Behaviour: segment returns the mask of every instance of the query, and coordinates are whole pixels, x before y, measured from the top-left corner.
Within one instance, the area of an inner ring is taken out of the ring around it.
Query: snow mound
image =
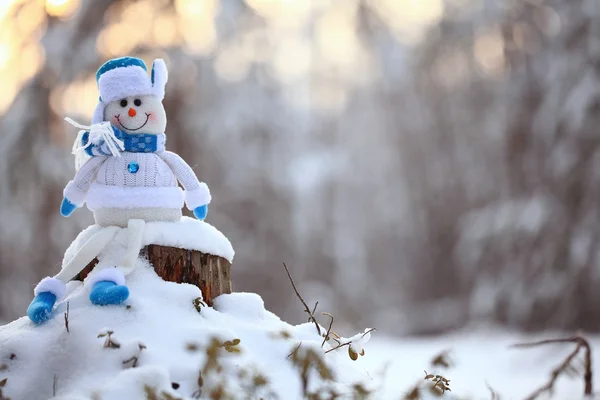
[[[145,229],[142,241],[143,246],[154,244],[191,250],[195,250],[223,257],[232,263],[234,256],[234,250],[229,240],[217,229],[206,222],[183,216],[179,222],[149,222],[145,224]],[[91,225],[77,236],[65,253],[63,262],[64,266],[76,253],[87,240],[103,227],[97,225]],[[122,229],[112,241],[122,244],[124,248],[127,243],[127,229]],[[114,252],[109,249],[106,253]],[[102,259],[102,254],[98,259]]]
[[[69,282],[67,298],[58,305],[53,319],[38,327],[24,317],[0,328],[0,381],[7,378],[2,395],[14,399],[123,399],[174,398],[179,399],[208,398],[218,390],[223,390],[234,398],[260,398],[303,399],[302,360],[318,355],[314,358],[332,371],[329,378],[321,367],[308,370],[308,389],[312,391],[334,390],[347,396],[358,381],[368,387],[371,381],[347,356],[347,347],[325,354],[330,345],[321,346],[322,341],[313,324],[289,325],[265,309],[261,296],[249,293],[235,293],[217,297],[214,308],[207,307],[198,301],[202,294],[196,286],[162,281],[146,261],[138,258],[137,268],[127,277],[131,295],[124,305],[101,307],[90,305],[88,289],[80,282]],[[68,332],[64,315],[68,306]],[[155,237],[151,232],[146,238]]]

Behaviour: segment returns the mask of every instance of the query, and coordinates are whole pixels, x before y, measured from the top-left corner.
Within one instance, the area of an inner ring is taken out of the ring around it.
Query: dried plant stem
[[[65,325],[67,333],[70,333],[69,326],[69,302],[67,302],[67,308],[65,313],[64,314]]]
[[[329,353],[340,348],[345,346],[349,346],[352,342],[353,341],[348,341],[350,342],[341,343],[337,346],[324,352],[326,353],[325,354]],[[370,333],[377,330],[375,329],[377,328],[371,328],[362,334],[361,338]]]
[[[99,334],[97,338],[106,337],[103,347],[104,348],[109,348],[116,349],[120,348],[120,344],[112,340],[112,334],[115,332],[108,330],[107,332]]]
[[[486,386],[488,389],[491,395],[491,400],[500,400],[500,395],[490,386],[488,382],[486,382]]]
[[[553,370],[548,382],[529,395],[525,400],[533,400],[537,398],[542,394],[546,392],[552,392],[555,383],[560,375],[565,372],[579,353],[582,348],[585,351],[584,358],[584,395],[591,395],[593,391],[592,384],[592,374],[591,347],[588,341],[584,338],[580,336],[560,339],[551,339],[530,343],[516,344],[511,347],[524,348],[536,347],[547,344],[566,343],[573,343],[577,345],[572,352],[564,359],[562,363]]]
[[[324,336],[323,341],[321,345],[322,348],[328,339],[331,332],[332,326],[334,321],[334,317],[331,314],[324,312],[321,314],[330,317],[330,323],[326,333]]]
[[[140,355],[143,350],[146,349],[146,346],[140,343],[139,345],[138,343],[139,350],[137,353],[130,358],[122,362],[123,365],[128,365],[126,364],[132,363],[130,368],[136,368],[138,365]]]
[[[337,346],[330,349],[326,351],[325,350],[325,354],[329,353],[340,348],[345,346],[349,346],[352,342],[345,342],[347,343],[342,343]]]
[[[322,335],[320,326],[319,325],[314,316],[314,314],[310,309],[305,301],[302,297],[297,289],[292,277],[286,264],[284,262],[283,264],[289,279],[295,292],[297,296],[305,307],[305,311],[309,314],[309,321],[313,321],[315,325],[319,335]],[[318,303],[315,306],[315,310]]]
[[[286,358],[289,358],[297,352],[302,344],[302,341],[298,343],[298,344],[295,348],[295,349],[290,352]]]

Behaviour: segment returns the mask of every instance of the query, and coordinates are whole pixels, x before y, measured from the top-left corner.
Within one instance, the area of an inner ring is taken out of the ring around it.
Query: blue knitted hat
[[[104,119],[103,115],[105,106],[109,102],[131,96],[137,96],[150,95],[155,96],[162,100],[165,93],[165,87],[168,77],[168,73],[166,65],[162,59],[158,59],[154,60],[150,78],[148,75],[146,66],[143,60],[133,57],[122,57],[107,61],[97,71],[96,78],[100,94],[99,102],[94,113],[92,120],[92,124],[101,123]]]

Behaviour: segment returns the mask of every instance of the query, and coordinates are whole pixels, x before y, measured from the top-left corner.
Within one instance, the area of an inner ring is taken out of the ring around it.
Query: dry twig
[[[4,396],[3,392],[3,388],[5,387],[8,380],[8,378],[3,378],[5,379],[0,380],[0,400],[12,400],[9,398]]]
[[[353,341],[348,341],[350,342],[341,343],[337,346],[333,348],[326,351],[325,350],[325,354],[326,354],[333,351],[345,346],[349,346],[352,342]],[[377,330],[375,329],[377,328],[371,328],[362,334],[361,338],[370,333]]]
[[[517,344],[512,346],[518,348],[527,348],[539,346],[547,344],[566,343],[573,343],[577,345],[572,352],[564,359],[562,363],[553,370],[548,382],[529,395],[525,400],[533,400],[537,398],[545,392],[552,393],[555,384],[559,376],[567,371],[571,367],[571,363],[583,348],[585,352],[584,357],[584,366],[585,370],[584,375],[584,395],[591,395],[593,391],[592,386],[591,346],[587,340],[580,336],[575,336],[570,338],[541,340],[537,342]]]
[[[486,383],[486,386],[490,392],[491,396],[491,400],[499,400],[501,399],[499,394],[490,386],[488,382],[484,382]]]
[[[139,350],[139,351],[130,358],[126,360],[125,360],[121,363],[126,366],[127,364],[131,363],[131,368],[135,368],[138,366],[139,358],[141,354],[141,353],[146,347],[144,344],[140,343],[138,344]]]
[[[116,349],[120,348],[120,344],[115,341],[112,339],[112,335],[114,332],[110,330],[107,331],[99,334],[97,338],[106,337],[103,347],[104,348],[109,348]]]
[[[330,317],[330,323],[326,333],[323,339],[323,341],[321,347],[323,347],[326,342],[329,338],[334,320],[334,318],[331,314],[324,312],[321,314]]]
[[[286,358],[289,358],[297,352],[302,344],[302,342],[303,341],[299,342],[296,348],[290,352]]]
[[[305,307],[305,311],[309,314],[309,321],[313,321],[315,325],[319,335],[322,335],[320,326],[319,325],[314,316],[314,314],[310,309],[307,304],[298,291],[294,282],[287,266],[284,262],[283,264],[290,281],[297,296]],[[315,306],[315,310],[318,303]]]
[[[67,302],[67,309],[65,313],[64,314],[65,325],[67,333],[70,333],[69,328],[69,302]]]

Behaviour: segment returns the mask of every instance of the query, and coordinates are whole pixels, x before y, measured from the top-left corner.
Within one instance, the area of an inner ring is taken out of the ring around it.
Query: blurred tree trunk
[[[531,29],[532,40],[539,42],[539,49],[531,54],[516,50],[509,52],[509,89],[520,94],[510,98],[514,119],[508,124],[506,150],[511,194],[531,196],[542,191],[552,202],[553,224],[545,228],[529,250],[529,263],[524,265],[523,278],[532,293],[531,310],[520,318],[507,320],[510,324],[536,330],[549,326],[562,329],[581,329],[598,331],[600,327],[600,297],[595,289],[600,283],[600,278],[596,272],[600,267],[597,258],[600,221],[597,204],[600,195],[598,174],[600,138],[598,134],[600,94],[600,49],[596,42],[600,32],[600,16],[597,3],[584,0],[546,2],[543,7],[552,7],[560,16],[561,31],[554,37],[547,37],[540,30]],[[517,23],[533,27],[545,23],[538,19],[545,14],[534,4],[529,4],[507,25],[515,27]],[[561,282],[562,290],[556,293],[548,293],[544,287],[545,275]],[[515,38],[509,35],[505,39],[510,43],[514,43]],[[549,251],[545,257],[536,256]]]
[[[4,142],[0,149],[0,156],[4,161],[0,163],[1,205],[0,217],[5,228],[0,232],[0,313],[0,319],[10,319],[23,314],[32,294],[30,283],[55,272],[73,232],[68,222],[59,217],[58,210],[62,195],[62,189],[74,171],[72,166],[72,157],[64,144],[55,142],[57,136],[50,133],[66,129],[61,125],[63,116],[55,116],[50,106],[51,89],[58,85],[72,81],[84,71],[93,71],[98,63],[95,47],[95,38],[103,23],[102,16],[113,1],[109,0],[83,2],[79,14],[69,23],[69,30],[57,20],[49,19],[46,33],[42,42],[48,59],[41,72],[20,91],[1,121]],[[76,217],[80,227],[82,217]]]

